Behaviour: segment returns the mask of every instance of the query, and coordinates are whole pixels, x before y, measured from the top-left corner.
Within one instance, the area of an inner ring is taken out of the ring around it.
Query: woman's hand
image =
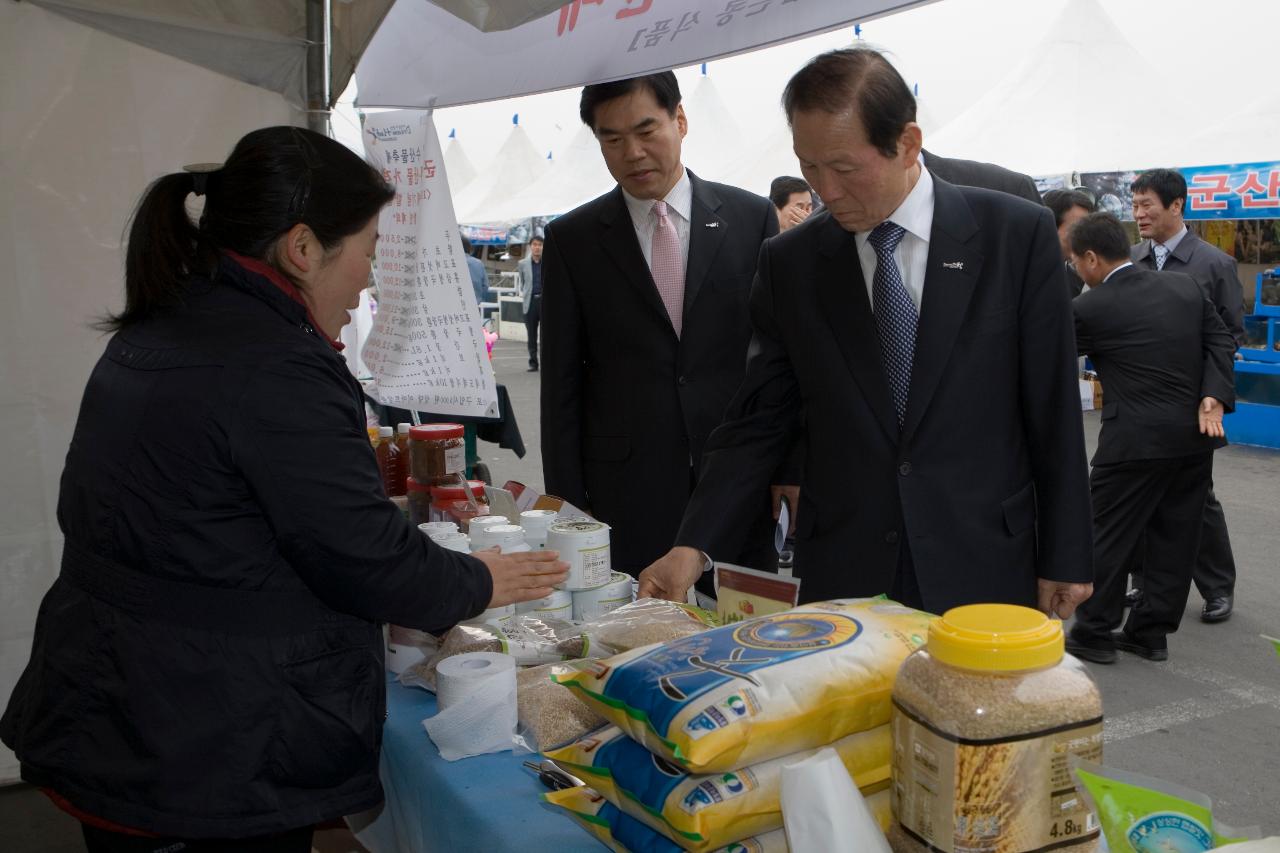
[[[559,559],[556,551],[539,551],[502,554],[496,547],[471,554],[483,562],[489,570],[492,580],[493,595],[487,607],[492,608],[544,598],[552,593],[554,585],[566,581],[569,565]]]

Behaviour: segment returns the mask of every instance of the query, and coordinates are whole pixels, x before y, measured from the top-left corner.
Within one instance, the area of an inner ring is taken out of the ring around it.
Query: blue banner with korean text
[[[1280,162],[1257,163],[1179,168],[1188,184],[1188,198],[1185,219],[1243,219],[1280,218]]]

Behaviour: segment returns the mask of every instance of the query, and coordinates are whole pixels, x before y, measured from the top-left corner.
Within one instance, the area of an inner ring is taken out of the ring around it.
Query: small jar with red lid
[[[411,511],[423,513],[423,518],[418,523],[429,521],[453,521],[464,527],[473,516],[489,514],[489,505],[484,491],[485,485],[483,481],[467,481],[467,491],[459,483],[440,486],[429,486],[419,483],[412,476],[409,481],[409,492]],[[469,491],[475,507],[467,498]]]
[[[465,475],[466,457],[463,425],[452,423],[436,423],[413,426],[409,432],[410,475],[420,483],[429,486],[456,483],[458,475]]]

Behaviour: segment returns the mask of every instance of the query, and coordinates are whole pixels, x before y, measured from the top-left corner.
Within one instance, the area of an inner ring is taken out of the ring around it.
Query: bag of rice
[[[724,772],[830,743],[849,734],[885,724],[890,718],[893,681],[904,658],[923,644],[931,616],[880,598],[821,602],[711,630],[657,646],[646,647],[554,673],[555,680],[572,688],[604,717],[654,752],[697,773]]]
[[[545,801],[558,808],[565,810],[571,818],[615,853],[679,853],[683,848],[636,819],[621,811],[592,788],[580,786],[543,794]],[[789,853],[785,830],[779,829],[760,835],[739,839],[719,849],[716,853]],[[891,820],[889,794],[887,790],[867,796],[867,803],[882,830],[887,830]]]
[[[597,651],[607,647],[614,654],[703,632],[719,624],[715,614],[688,604],[650,598],[645,598],[620,607],[582,625],[582,632]]]
[[[594,710],[578,699],[571,690],[551,680],[550,664],[518,670],[516,677],[517,683],[518,733],[530,752],[542,752],[574,741],[607,724]]]
[[[780,803],[783,766],[806,759],[823,747],[782,757],[724,774],[694,775],[653,754],[612,725],[582,738],[568,746],[546,753],[547,757],[585,782],[615,806],[690,850],[701,851],[722,847],[744,835],[759,835],[781,828],[784,823]],[[869,731],[847,736],[832,744],[854,782],[866,794],[888,789],[892,744],[889,726],[880,726]]]
[[[435,692],[435,668],[448,657],[473,652],[496,652],[512,655],[519,666],[530,666],[576,659],[587,656],[588,641],[577,627],[571,623],[527,613],[512,617],[506,624],[486,623],[462,623],[449,630],[441,640],[438,651],[431,658],[412,666],[400,675],[399,680],[407,686],[417,686]],[[613,654],[613,649],[605,649],[604,654]]]

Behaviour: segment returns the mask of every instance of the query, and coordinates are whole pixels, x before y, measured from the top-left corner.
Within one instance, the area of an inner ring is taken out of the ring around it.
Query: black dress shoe
[[[1135,587],[1127,592],[1125,598],[1126,607],[1135,607],[1143,596],[1143,590],[1139,587]]]
[[[1065,640],[1065,648],[1067,652],[1080,659],[1100,664],[1115,664],[1118,656],[1115,647],[1106,646],[1086,645],[1069,636]]]
[[[531,365],[527,370],[527,372],[538,372],[539,370],[539,366],[537,365]]]
[[[1168,659],[1168,648],[1155,648],[1144,645],[1134,640],[1122,631],[1111,634],[1116,648],[1139,656],[1155,662],[1162,662]]]
[[[1201,619],[1207,623],[1214,623],[1226,621],[1230,616],[1233,610],[1233,594],[1232,595],[1218,596],[1207,599],[1202,610]]]

